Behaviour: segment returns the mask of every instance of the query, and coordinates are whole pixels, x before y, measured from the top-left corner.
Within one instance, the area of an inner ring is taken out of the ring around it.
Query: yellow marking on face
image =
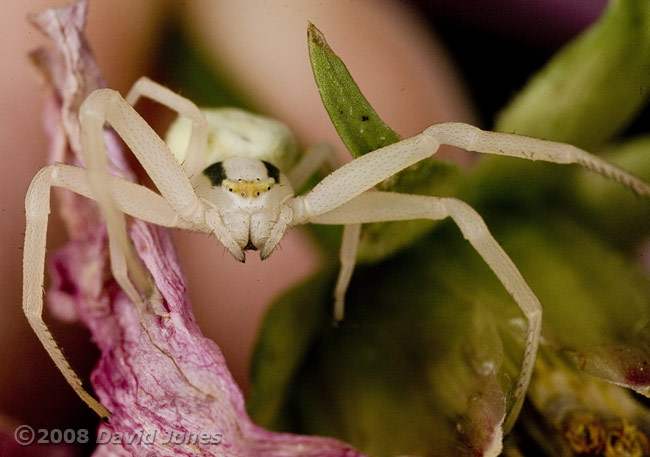
[[[274,178],[258,179],[254,180],[241,180],[234,181],[225,179],[222,184],[229,192],[236,193],[245,198],[255,198],[270,190],[275,182]]]

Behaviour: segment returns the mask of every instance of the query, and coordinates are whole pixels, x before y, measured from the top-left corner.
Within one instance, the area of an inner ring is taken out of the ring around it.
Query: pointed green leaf
[[[380,148],[397,142],[402,138],[382,121],[359,89],[343,62],[328,45],[323,34],[310,22],[308,30],[308,42],[309,54],[316,83],[324,105],[339,135],[354,158]],[[460,169],[455,165],[432,159],[418,163],[377,186],[382,190],[386,190],[427,195],[452,196],[461,178]],[[436,222],[419,220],[406,222],[374,224],[365,227],[363,240],[359,253],[359,261],[375,261],[389,256],[420,238],[435,226]]]
[[[349,73],[345,65],[332,50],[327,43],[324,36],[311,22],[308,28],[308,47],[313,73],[324,105],[339,135],[354,158],[401,140],[400,136],[387,126],[379,117],[363,95]]]

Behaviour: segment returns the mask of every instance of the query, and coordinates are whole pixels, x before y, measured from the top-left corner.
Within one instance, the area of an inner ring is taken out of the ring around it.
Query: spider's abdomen
[[[218,108],[216,109],[202,109],[208,124],[208,135],[206,147],[198,161],[190,160],[185,156],[192,125],[188,118],[180,117],[172,124],[167,133],[166,142],[173,154],[180,163],[189,162],[200,164],[199,170],[192,170],[192,174],[202,170],[211,165],[232,157],[247,157],[272,163],[280,169],[288,169],[295,164],[297,156],[297,149],[292,135],[286,126],[279,121],[235,108]]]

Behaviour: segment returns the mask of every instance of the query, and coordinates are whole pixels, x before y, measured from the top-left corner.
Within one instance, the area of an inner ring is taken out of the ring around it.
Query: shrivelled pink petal
[[[133,222],[130,232],[137,251],[152,275],[161,293],[158,313],[149,310],[139,312],[109,275],[105,231],[92,203],[85,198],[67,196],[62,204],[72,241],[49,258],[49,265],[54,284],[48,294],[48,304],[69,318],[78,317],[89,329],[102,354],[91,378],[96,394],[113,415],[98,429],[96,456],[166,456],[191,455],[214,456],[362,456],[349,445],[330,439],[269,432],[253,424],[246,414],[243,396],[228,370],[224,359],[216,344],[202,336],[192,314],[183,273],[167,230],[138,221]],[[52,141],[50,160],[79,163],[79,128],[76,113],[81,102],[90,91],[101,86],[103,82],[82,33],[87,7],[85,0],[73,5],[49,11],[33,18],[33,22],[53,40],[56,51],[40,51],[34,54],[54,88],[54,97],[47,106],[46,121]],[[107,133],[107,146],[112,172],[129,178],[133,176],[127,167],[117,141]]]

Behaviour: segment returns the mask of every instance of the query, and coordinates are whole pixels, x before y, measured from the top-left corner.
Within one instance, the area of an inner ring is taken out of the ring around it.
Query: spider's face
[[[280,217],[281,208],[284,202],[293,195],[293,190],[286,177],[274,165],[261,160],[244,157],[234,157],[211,165],[194,179],[197,194],[204,202],[218,211],[225,226],[233,239],[242,250],[261,250],[263,257],[265,252],[270,252],[280,238],[270,236]],[[266,245],[273,242],[273,246]]]

